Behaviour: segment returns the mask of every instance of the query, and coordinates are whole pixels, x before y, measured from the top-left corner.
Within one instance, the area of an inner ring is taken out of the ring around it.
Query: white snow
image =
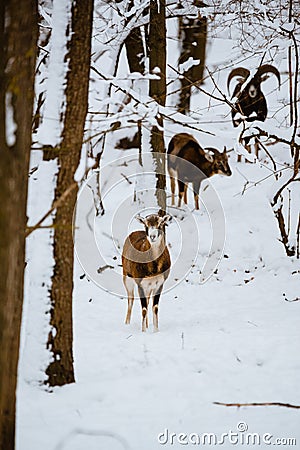
[[[67,49],[67,45],[66,32],[69,21],[71,8],[71,4],[70,0],[53,0],[52,30],[51,35],[51,48],[49,62],[48,78],[46,81],[46,90],[48,94],[45,101],[43,120],[38,130],[37,138],[41,144],[57,146],[60,143],[63,123],[62,117],[64,116],[65,106],[65,96],[64,94],[68,64],[65,60]]]
[[[200,60],[198,59],[194,59],[191,57],[189,57],[188,60],[181,64],[179,66],[178,70],[181,74],[187,71],[192,67],[196,65],[200,64]]]
[[[161,75],[161,69],[160,68],[156,66],[156,68],[155,66],[152,70],[152,73],[157,75]]]
[[[289,22],[291,23],[286,23],[282,25],[281,26],[280,28],[284,31],[288,32],[289,33],[293,32],[295,28],[295,23],[293,22]]]
[[[12,102],[12,93],[7,91],[5,100],[6,106],[5,122],[6,136],[6,142],[8,146],[12,146],[14,145],[16,140],[16,136],[15,134],[17,130],[17,126],[14,119],[14,108]]]

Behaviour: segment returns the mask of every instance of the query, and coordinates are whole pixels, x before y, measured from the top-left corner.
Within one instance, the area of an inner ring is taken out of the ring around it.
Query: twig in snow
[[[118,249],[122,248],[121,247],[120,243],[116,238],[111,236],[109,233],[103,232],[102,231],[102,235],[110,239],[114,242],[116,243]]]
[[[283,294],[284,300],[287,302],[293,302],[300,301],[300,298],[299,297],[293,298],[295,299],[289,300],[286,296],[284,292]]]
[[[33,167],[31,170],[30,170],[28,175],[29,177],[33,174],[38,170],[38,166]]]
[[[107,265],[100,267],[97,269],[97,273],[100,274],[107,269],[113,269],[114,267],[110,265],[107,264]]]
[[[129,180],[129,179],[125,174],[121,173],[121,176],[123,176],[127,182],[131,185],[132,183],[133,182]]]
[[[287,403],[276,402],[250,403],[227,403],[217,402],[213,402],[213,404],[229,407],[238,407],[259,406],[276,406],[290,408],[296,409],[300,409],[300,405],[295,405]]]

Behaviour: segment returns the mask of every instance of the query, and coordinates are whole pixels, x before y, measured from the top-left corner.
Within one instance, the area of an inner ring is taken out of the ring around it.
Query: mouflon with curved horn
[[[255,120],[261,121],[265,121],[268,112],[266,99],[265,96],[261,90],[261,83],[267,79],[270,72],[275,75],[278,81],[279,87],[281,82],[279,70],[270,64],[266,64],[260,66],[252,77],[249,79],[250,75],[250,71],[243,67],[239,67],[232,70],[228,77],[227,84],[228,92],[229,90],[230,84],[233,78],[238,77],[237,83],[233,92],[232,98],[236,98],[231,114],[234,127],[236,127],[243,121],[251,122]]]

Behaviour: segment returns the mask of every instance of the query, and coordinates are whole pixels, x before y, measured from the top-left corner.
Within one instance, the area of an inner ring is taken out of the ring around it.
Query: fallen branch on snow
[[[276,406],[290,408],[296,409],[300,409],[300,405],[295,405],[287,403],[276,402],[250,403],[227,403],[217,402],[213,402],[213,404],[220,405],[228,407],[238,407],[258,406]]]

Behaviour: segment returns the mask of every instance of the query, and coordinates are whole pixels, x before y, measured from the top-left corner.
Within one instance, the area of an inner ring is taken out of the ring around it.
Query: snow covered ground
[[[299,381],[300,301],[291,301],[299,296],[300,261],[285,256],[269,201],[275,184],[274,175],[260,183],[255,183],[270,175],[270,165],[262,154],[261,164],[236,163],[236,155],[230,152],[230,163],[233,174],[231,178],[216,176],[211,179],[209,188],[217,192],[225,217],[225,247],[218,266],[207,282],[200,284],[200,271],[210,247],[212,233],[210,219],[204,207],[198,212],[193,211],[192,195],[189,191],[189,204],[183,213],[176,211],[177,217],[167,229],[167,238],[173,262],[180,252],[180,213],[195,223],[197,234],[191,231],[182,242],[182,248],[200,249],[191,271],[185,271],[186,260],[177,259],[177,265],[182,264],[183,280],[162,294],[159,317],[160,333],[141,332],[141,312],[138,300],[134,307],[131,326],[124,324],[127,303],[122,285],[119,249],[109,237],[116,210],[126,210],[132,198],[135,184],[130,185],[123,176],[128,168],[120,165],[115,175],[121,184],[114,184],[104,200],[106,214],[94,221],[97,242],[108,263],[114,266],[114,287],[123,297],[113,295],[98,287],[83,270],[77,259],[74,277],[74,350],[76,383],[48,392],[43,384],[45,367],[49,356],[45,348],[49,316],[44,312],[49,309],[47,293],[52,261],[48,230],[38,230],[30,236],[28,244],[28,263],[26,277],[26,297],[23,322],[18,394],[17,450],[122,450],[153,450],[169,448],[197,447],[197,434],[214,433],[220,448],[269,448],[277,438],[296,438],[296,445],[285,444],[285,448],[300,448],[299,410],[279,407],[225,407],[213,403],[278,402],[300,404]],[[231,128],[227,106],[210,106],[206,96],[198,95],[193,98],[194,117],[202,128],[215,131],[217,138],[195,133],[203,145],[234,147],[237,132]],[[31,164],[39,169],[31,176],[29,213],[32,223],[45,212],[51,201],[51,183],[55,169],[54,163],[41,161],[40,153],[34,151]],[[78,214],[77,221],[84,259],[94,262],[97,255],[89,245],[87,220],[84,211]],[[124,152],[112,149],[116,138],[110,138],[103,159],[104,165],[124,156]],[[175,132],[188,131],[167,121],[166,126],[166,144]],[[211,68],[221,56],[211,45],[208,52],[208,64]],[[260,445],[245,445],[247,433],[257,433]],[[271,94],[271,110],[276,109],[280,92]],[[117,229],[123,232],[141,227],[133,222]],[[283,162],[287,156],[275,149],[276,161]],[[93,202],[87,193],[86,212]],[[101,264],[95,261],[94,276]],[[220,437],[231,430],[235,435]],[[225,78],[220,78],[221,87],[225,87]],[[232,56],[229,51],[224,65]],[[172,271],[169,279],[174,281],[175,276]],[[208,80],[204,88],[211,88]],[[205,447],[214,446],[206,441]]]
[[[286,258],[282,246],[276,239],[278,233],[265,191],[267,184],[254,187],[241,197],[244,180],[236,170],[236,164],[232,163],[234,174],[232,179],[217,177],[212,181],[221,198],[226,218],[226,258],[222,259],[216,273],[205,284],[199,285],[199,273],[195,267],[182,283],[162,296],[160,314],[160,333],[141,333],[140,304],[136,302],[130,327],[124,324],[126,302],[103,291],[86,278],[79,278],[83,273],[81,266],[77,263],[75,276],[74,315],[76,384],[56,389],[50,394],[36,382],[41,379],[36,358],[42,354],[41,342],[35,342],[29,337],[20,369],[18,437],[20,449],[68,449],[97,448],[118,449],[123,447],[116,436],[125,438],[130,449],[155,449],[161,447],[156,437],[167,428],[170,432],[197,433],[211,432],[220,435],[231,430],[235,432],[238,422],[246,422],[250,432],[270,433],[277,438],[295,437],[299,440],[299,411],[275,407],[231,409],[215,405],[213,401],[226,402],[278,402],[300,404],[297,374],[299,370],[299,302],[290,302],[299,290],[299,262]],[[30,301],[28,314],[33,322],[24,326],[29,330],[40,330],[42,319],[37,295],[34,304]],[[265,170],[256,165],[245,164],[238,167],[251,181],[265,176]],[[200,247],[205,238],[201,233],[201,227],[205,220],[205,212],[196,215],[200,233]],[[74,434],[59,447],[58,442],[70,433]],[[168,240],[172,245],[172,224],[168,229]],[[178,443],[172,448],[182,448]],[[82,436],[80,430],[88,434]]]

